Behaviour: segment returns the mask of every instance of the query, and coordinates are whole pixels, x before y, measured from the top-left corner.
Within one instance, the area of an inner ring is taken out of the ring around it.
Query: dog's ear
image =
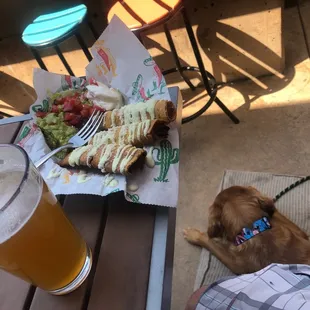
[[[272,217],[276,209],[273,200],[270,198],[265,197],[261,197],[259,198],[260,208],[270,216],[268,217]]]
[[[215,203],[210,207],[209,212],[209,221],[208,230],[207,232],[209,237],[212,238],[218,238],[223,237],[224,232],[224,228],[221,222],[222,206],[218,204]]]

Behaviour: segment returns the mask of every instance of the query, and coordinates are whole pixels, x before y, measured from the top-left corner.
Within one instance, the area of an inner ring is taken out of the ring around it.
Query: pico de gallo
[[[52,150],[67,143],[70,138],[85,124],[94,111],[98,110],[104,112],[107,110],[112,110],[116,108],[120,108],[124,103],[123,96],[118,90],[101,83],[93,81],[83,89],[70,89],[52,94],[51,93],[48,99],[49,103],[49,111],[46,112],[42,111],[36,111],[36,123],[42,131],[45,137],[47,143]],[[65,152],[60,152],[57,157],[61,158],[67,153]]]
[[[56,115],[63,112],[63,120],[66,125],[75,127],[80,128],[88,119],[90,117],[94,110],[99,110],[105,113],[105,109],[94,104],[85,96],[85,91],[73,89],[68,90],[64,91],[53,94],[50,99],[52,102],[49,112],[37,111],[36,114],[37,118],[44,118],[48,115],[52,113]]]
[[[37,118],[36,123],[43,133],[48,146],[52,149],[54,149],[60,146],[67,144],[70,138],[77,133],[78,130],[84,125],[95,110],[99,110],[105,112],[104,108],[94,105],[91,101],[87,99],[83,90],[70,89],[65,91],[59,92],[51,95],[50,99],[52,103],[48,112],[38,111],[35,113]],[[56,155],[58,158],[62,158],[67,154],[66,150],[60,152]]]

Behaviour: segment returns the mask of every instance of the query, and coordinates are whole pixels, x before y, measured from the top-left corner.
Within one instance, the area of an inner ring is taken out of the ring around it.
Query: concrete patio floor
[[[219,98],[236,114],[241,121],[239,125],[234,125],[215,104],[202,116],[194,121],[183,126],[181,140],[181,167],[179,204],[177,214],[172,303],[172,310],[184,309],[186,301],[192,292],[201,250],[186,243],[183,239],[181,232],[184,227],[193,226],[202,230],[206,229],[207,209],[215,196],[222,176],[225,169],[259,171],[305,175],[309,174],[309,170],[310,138],[310,63],[306,42],[310,43],[310,1],[301,1],[301,13],[304,23],[304,32],[297,7],[285,9],[283,19],[283,39],[285,51],[286,67],[285,72],[265,77],[222,85],[218,93]],[[38,66],[28,50],[16,36],[1,41],[0,57],[4,62],[1,67],[0,76],[0,110],[14,115],[26,111],[36,96],[32,86],[32,68]],[[202,87],[193,92],[187,89],[177,76],[171,76],[168,80],[169,85],[179,85],[183,91],[183,96],[187,101],[184,116],[196,110],[206,101]],[[87,61],[74,40],[69,40],[64,47],[65,55],[77,75],[83,75]],[[49,69],[54,72],[64,73],[65,71],[57,56],[46,51],[44,59]],[[91,45],[92,39],[89,30],[85,28],[84,33]],[[22,54],[25,59],[21,64],[18,60]]]
[[[302,27],[297,7],[285,9],[283,18],[284,26],[283,33],[286,61],[286,68],[284,74],[263,77],[255,81],[243,81],[225,85],[218,91],[219,98],[231,108],[241,121],[239,125],[234,125],[214,104],[204,116],[182,127],[181,150],[181,178],[176,230],[172,306],[173,310],[184,309],[187,300],[192,292],[201,250],[185,242],[182,236],[182,229],[188,227],[196,227],[202,231],[206,231],[207,210],[216,195],[224,170],[229,169],[280,173],[281,174],[306,175],[310,174],[309,165],[310,145],[309,141],[310,123],[310,64],[306,41],[310,34],[310,23],[305,23],[305,37]],[[304,22],[310,11],[310,2],[303,2],[301,12]],[[189,109],[194,109],[192,104]]]

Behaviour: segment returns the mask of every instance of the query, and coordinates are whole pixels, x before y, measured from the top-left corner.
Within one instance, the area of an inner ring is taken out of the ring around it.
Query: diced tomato
[[[72,98],[72,96],[68,101],[73,105],[77,104],[76,103],[76,98]]]
[[[80,111],[80,115],[84,118],[88,118],[90,116],[89,113],[89,109],[83,109]]]
[[[66,98],[58,98],[54,100],[54,104],[59,105],[60,104],[64,104]]]
[[[103,108],[96,105],[94,105],[93,108],[98,111],[105,112],[107,111]]]
[[[72,120],[77,116],[73,113],[65,113],[64,116],[64,120],[66,121],[70,121]]]
[[[95,106],[91,107],[90,112],[89,111],[90,115],[95,111],[107,112],[106,111],[105,109],[98,106],[93,105]]]
[[[94,107],[91,107],[89,110],[89,115],[93,115],[91,114],[95,111]]]
[[[88,104],[83,104],[83,109],[89,110],[93,107]]]
[[[83,108],[83,107],[82,103],[78,102],[76,102],[73,109],[75,113],[76,112],[80,112]]]
[[[67,101],[64,103],[63,110],[65,112],[69,112],[73,111],[74,107],[75,100],[73,104],[73,99],[72,101],[70,100],[71,101]]]
[[[74,126],[79,124],[81,122],[82,118],[82,116],[80,115],[75,115],[73,119],[70,121],[69,122],[70,124]]]
[[[54,105],[53,103],[51,111],[53,113],[59,113],[60,111],[60,106],[58,105]]]
[[[36,116],[40,118],[44,118],[48,113],[47,112],[37,111],[36,114]]]
[[[65,97],[64,100],[64,104],[70,101],[71,98],[69,97]]]

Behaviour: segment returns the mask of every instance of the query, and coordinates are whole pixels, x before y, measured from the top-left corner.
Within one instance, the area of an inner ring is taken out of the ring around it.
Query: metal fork
[[[85,145],[97,131],[97,130],[102,122],[103,117],[103,113],[101,111],[97,111],[95,110],[91,115],[91,116],[84,126],[72,137],[69,139],[68,144],[61,146],[47,154],[35,163],[35,167],[38,168],[54,155],[62,150],[70,148],[76,148]]]

